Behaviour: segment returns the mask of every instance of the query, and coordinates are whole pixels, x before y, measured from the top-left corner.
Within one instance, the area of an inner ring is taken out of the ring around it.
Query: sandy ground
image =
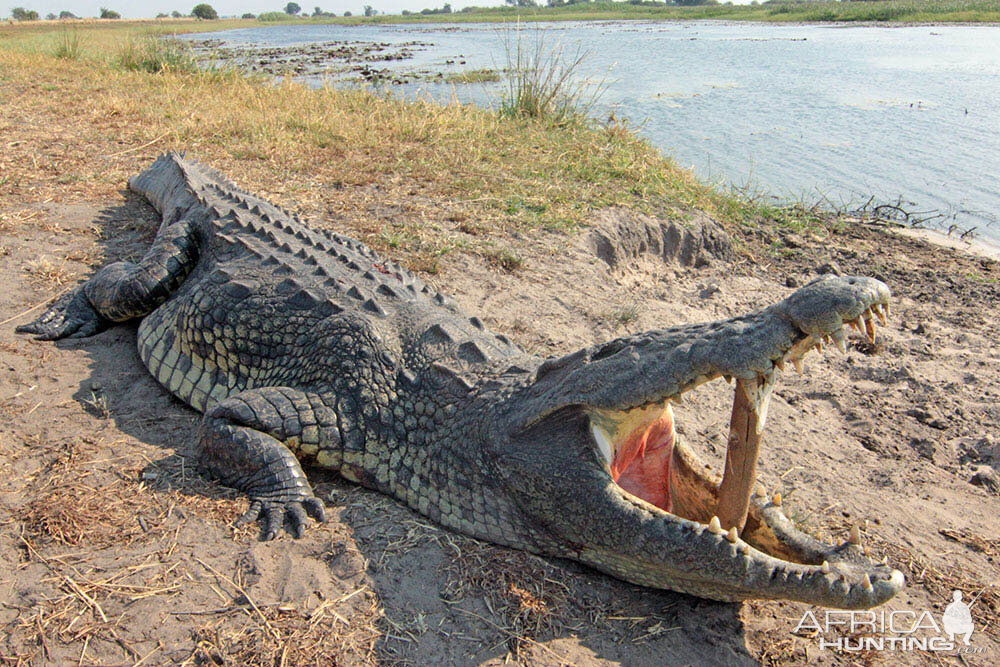
[[[287,535],[262,544],[254,527],[232,528],[247,502],[200,477],[189,456],[199,417],[156,384],[136,358],[135,326],[121,326],[80,342],[41,343],[12,333],[40,305],[108,261],[142,255],[155,227],[153,210],[128,194],[103,206],[51,204],[10,212],[0,252],[0,519],[0,660],[5,664],[500,664],[512,659],[543,665],[784,664],[996,664],[1000,657],[1000,523],[996,469],[1000,464],[1000,264],[856,225],[825,237],[747,231],[736,238],[738,260],[688,269],[647,253],[613,268],[593,254],[585,233],[524,235],[508,241],[524,264],[505,273],[479,256],[454,252],[429,279],[455,296],[463,307],[539,354],[556,354],[640,329],[733,316],[781,298],[825,268],[880,277],[895,289],[893,315],[875,347],[853,338],[848,355],[809,356],[805,374],[781,376],[762,447],[761,480],[782,492],[788,513],[810,530],[841,541],[855,522],[871,551],[906,572],[908,587],[886,607],[940,615],[954,588],[975,599],[973,652],[958,656],[916,652],[842,654],[820,648],[820,636],[795,627],[809,606],[782,602],[725,604],[631,586],[572,563],[548,560],[480,543],[440,529],[386,497],[348,484],[323,471],[309,472],[331,518],[296,541]],[[720,382],[700,389],[675,413],[683,437],[716,465],[722,461],[732,389]]]

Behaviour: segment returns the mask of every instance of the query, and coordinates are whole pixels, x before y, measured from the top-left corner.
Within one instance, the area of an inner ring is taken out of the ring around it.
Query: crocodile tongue
[[[751,494],[756,483],[756,471],[759,447],[774,383],[774,374],[747,380],[738,378],[735,390],[724,475],[719,489],[716,515],[724,531],[734,527],[741,533],[745,524],[749,507]]]

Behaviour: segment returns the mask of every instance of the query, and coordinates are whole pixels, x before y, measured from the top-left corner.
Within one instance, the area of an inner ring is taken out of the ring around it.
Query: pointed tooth
[[[814,347],[818,353],[822,353],[823,351],[823,344],[822,340],[818,339],[815,342]]]
[[[765,426],[768,414],[770,401],[775,384],[775,375],[766,376],[763,384],[758,387],[758,400],[755,406],[755,410],[757,414],[756,433],[759,435],[763,430]]]
[[[804,372],[804,368],[802,359],[800,357],[796,357],[792,359],[793,365],[797,373],[801,376]]]
[[[749,545],[745,542],[738,542],[737,545],[737,549],[741,554],[746,555],[749,551]]]
[[[848,542],[853,545],[860,545],[861,541],[860,532],[859,528],[857,524],[852,524],[850,528],[848,538]]]
[[[832,337],[838,349],[842,354],[847,354],[848,350],[847,345],[847,336],[842,327],[841,329],[833,333]]]
[[[887,302],[883,304],[882,305],[884,313],[887,318],[890,316],[890,306],[889,302]]]
[[[887,315],[886,311],[887,309],[886,305],[882,304],[876,304],[875,312],[879,321],[881,325],[885,326],[888,324]]]
[[[717,516],[713,516],[708,524],[708,530],[714,534],[721,534],[722,532],[721,524]]]
[[[824,560],[822,563],[820,570],[825,574],[829,574],[831,570],[831,568],[828,562],[829,561]]]
[[[860,334],[863,334],[864,332],[859,318],[855,318],[847,322],[850,326]]]
[[[726,534],[726,539],[731,543],[736,543],[738,539],[738,533],[737,528],[733,525]]]
[[[727,383],[732,384],[734,380],[733,376],[728,374],[724,374],[724,378]]]
[[[783,358],[779,358],[774,361],[774,366],[779,370],[783,372],[785,371],[785,363]]]
[[[773,495],[771,500],[772,504],[778,507],[782,507],[782,497],[780,491],[776,491]]]
[[[611,466],[613,459],[614,449],[608,436],[603,429],[591,422],[591,428],[592,436],[606,462]]]
[[[873,591],[873,586],[870,577],[868,573],[864,573],[862,582],[863,588],[867,591]]]
[[[874,319],[865,319],[865,326],[867,337],[871,343],[875,343],[875,339],[876,327]]]

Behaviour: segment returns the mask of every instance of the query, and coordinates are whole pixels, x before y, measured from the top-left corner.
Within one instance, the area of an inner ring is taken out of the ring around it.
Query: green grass
[[[120,46],[114,63],[121,69],[151,73],[172,72],[193,72],[197,70],[197,65],[185,45],[175,39],[165,39],[154,34],[134,35],[128,36]]]
[[[55,49],[54,54],[57,58],[69,60],[77,60],[80,56],[80,45],[79,32],[75,29],[71,30],[65,28],[61,33],[61,38]]]
[[[505,37],[507,88],[500,106],[500,113],[511,116],[523,116],[555,123],[580,122],[585,118],[602,91],[601,87],[593,88],[579,78],[579,70],[589,54],[578,45],[573,52],[567,52],[563,43],[549,43],[541,31],[528,32],[518,27],[513,30],[506,30]]]

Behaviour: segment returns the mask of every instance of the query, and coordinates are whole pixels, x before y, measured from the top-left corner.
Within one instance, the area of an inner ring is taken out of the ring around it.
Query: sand
[[[733,230],[737,256],[693,269],[648,253],[613,267],[594,254],[587,234],[539,233],[508,239],[523,264],[507,273],[478,255],[451,252],[429,280],[456,297],[463,307],[534,352],[548,356],[643,329],[733,316],[782,298],[825,268],[878,277],[894,288],[893,316],[874,347],[852,337],[849,353],[807,357],[805,375],[782,374],[772,403],[759,466],[762,483],[784,495],[786,511],[808,529],[842,541],[855,523],[872,553],[904,571],[908,587],[885,608],[942,613],[956,587],[972,600],[974,654],[938,656],[922,652],[842,654],[821,648],[819,635],[793,631],[809,606],[785,602],[720,603],[632,586],[570,562],[545,559],[477,542],[441,529],[390,499],[352,485],[325,471],[308,471],[331,519],[296,541],[286,534],[270,543],[259,542],[256,527],[232,527],[247,501],[199,476],[190,453],[200,417],[157,385],[137,360],[134,325],[118,326],[92,338],[51,344],[12,333],[49,299],[111,260],[141,256],[155,229],[155,213],[130,196],[100,205],[51,203],[9,213],[16,222],[0,248],[0,411],[0,656],[9,664],[500,664],[512,659],[543,665],[784,664],[995,664],[1000,657],[1000,523],[996,469],[1000,464],[1000,267],[997,262],[856,224],[822,237],[751,229]],[[722,462],[733,390],[720,381],[695,392],[674,414],[684,439],[717,466]],[[314,224],[342,228],[319,216]]]

